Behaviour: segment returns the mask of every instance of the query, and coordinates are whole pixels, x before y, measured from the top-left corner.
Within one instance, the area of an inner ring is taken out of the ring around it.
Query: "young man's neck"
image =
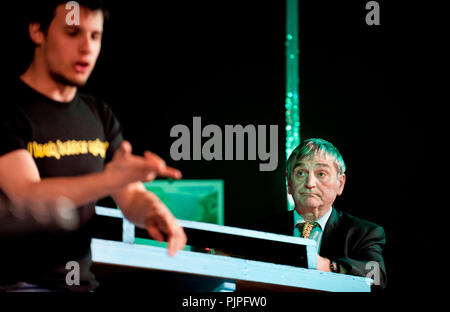
[[[41,66],[36,62],[32,62],[28,69],[20,77],[20,79],[32,88],[51,99],[58,102],[68,102],[72,101],[75,96],[77,91],[77,87],[64,84],[57,81],[53,78],[47,70]]]

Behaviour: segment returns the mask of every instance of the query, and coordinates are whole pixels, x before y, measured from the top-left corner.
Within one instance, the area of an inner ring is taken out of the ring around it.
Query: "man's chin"
[[[323,204],[322,203],[318,198],[308,198],[300,201],[299,202],[300,206],[304,208],[306,210],[312,210],[317,207]]]
[[[320,206],[320,204],[316,202],[303,202],[303,203],[296,205],[297,212],[304,217],[307,215],[312,216],[314,216],[314,219],[313,217],[314,220],[317,214],[318,210],[318,209]]]
[[[82,87],[86,84],[87,80],[88,79],[76,79],[67,77],[59,74],[53,73],[52,74],[53,79],[59,83],[67,86],[78,87]]]

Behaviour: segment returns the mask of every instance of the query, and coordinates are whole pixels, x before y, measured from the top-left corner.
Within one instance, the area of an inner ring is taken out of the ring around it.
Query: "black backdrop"
[[[96,69],[84,90],[104,98],[116,114],[124,129],[124,135],[132,144],[137,155],[148,149],[164,158],[168,164],[181,169],[185,179],[223,179],[225,183],[225,225],[240,226],[260,217],[285,209],[284,118],[285,72],[285,3],[281,1],[228,1],[193,1],[158,3],[143,1],[112,2],[110,6],[112,19],[106,24],[102,51]],[[336,202],[336,207],[384,226],[387,234],[387,255],[390,287],[405,286],[404,279],[410,277],[415,268],[420,255],[429,252],[422,236],[407,225],[414,220],[418,199],[415,195],[415,178],[414,165],[425,157],[413,147],[424,139],[422,117],[427,111],[408,102],[402,92],[416,86],[405,83],[411,79],[404,71],[410,65],[412,50],[411,33],[397,19],[400,9],[385,1],[379,1],[381,8],[381,26],[368,27],[365,23],[365,1],[352,1],[348,3],[329,3],[300,1],[299,17],[300,29],[300,94],[301,138],[320,137],[333,142],[342,153],[348,167],[345,193]],[[192,116],[201,116],[203,125],[214,124],[222,127],[227,124],[279,125],[278,168],[272,172],[259,172],[258,161],[173,161],[170,157],[170,128],[179,123],[192,128]],[[8,16],[3,48],[4,76],[10,79],[25,69],[28,61],[26,29],[23,25],[23,6],[15,4],[2,8]]]

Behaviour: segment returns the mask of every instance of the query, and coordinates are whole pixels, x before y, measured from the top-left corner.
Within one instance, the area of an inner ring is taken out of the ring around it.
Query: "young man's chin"
[[[86,77],[85,79],[79,78],[70,78],[56,73],[52,73],[52,76],[54,80],[61,84],[68,86],[77,87],[81,87],[85,85],[88,79]]]

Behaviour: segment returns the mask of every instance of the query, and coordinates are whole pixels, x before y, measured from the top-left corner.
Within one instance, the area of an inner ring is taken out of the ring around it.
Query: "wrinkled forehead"
[[[292,162],[291,169],[292,171],[295,167],[302,166],[308,164],[316,166],[324,165],[326,166],[327,165],[336,169],[336,171],[338,170],[336,162],[337,161],[334,155],[331,154],[324,151],[319,150],[317,151],[311,152],[305,155],[298,155],[294,161]]]
[[[335,161],[336,159],[331,153],[327,152],[324,150],[318,150],[314,151],[311,151],[308,153],[304,155],[298,155],[296,159],[297,161],[302,160],[309,161],[322,160],[331,161]]]

